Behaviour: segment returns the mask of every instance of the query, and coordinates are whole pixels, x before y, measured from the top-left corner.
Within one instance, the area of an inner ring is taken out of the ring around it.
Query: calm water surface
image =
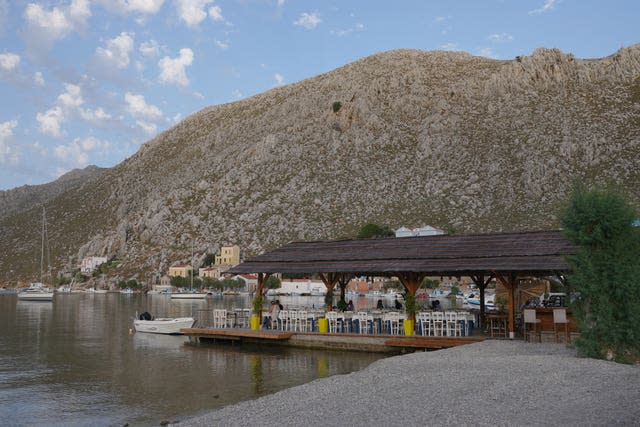
[[[360,370],[383,356],[374,354],[242,346],[192,346],[183,336],[167,336],[129,332],[135,312],[149,311],[156,316],[186,316],[203,309],[250,307],[249,297],[220,297],[199,301],[173,301],[162,295],[78,294],[58,295],[50,302],[18,301],[16,296],[0,296],[0,425],[30,425],[90,426],[158,425],[165,420],[177,420],[236,402],[254,398],[321,377]],[[322,298],[281,299],[285,305],[321,306]]]

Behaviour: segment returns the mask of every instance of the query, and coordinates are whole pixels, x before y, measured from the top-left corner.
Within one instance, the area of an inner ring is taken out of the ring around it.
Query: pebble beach
[[[640,366],[577,357],[575,350],[563,344],[536,343],[502,340],[488,340],[483,342],[438,351],[414,353],[382,359],[357,372],[324,378],[253,400],[243,402],[190,418],[174,421],[176,426],[270,426],[274,425],[307,426],[387,426],[392,424],[443,426],[547,426],[551,425],[574,426],[599,426],[603,425],[640,426]]]

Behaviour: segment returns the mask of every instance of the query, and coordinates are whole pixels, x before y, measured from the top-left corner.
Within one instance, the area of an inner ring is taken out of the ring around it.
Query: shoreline
[[[578,426],[612,424],[625,426],[638,425],[640,419],[640,366],[624,365],[596,359],[578,358],[574,350],[562,344],[533,344],[520,341],[489,340],[479,343],[430,352],[420,352],[386,358],[373,363],[361,371],[319,379],[253,400],[245,401],[197,416],[175,421],[177,427],[222,425],[229,426],[260,425],[391,425],[399,422],[412,425],[573,425]]]

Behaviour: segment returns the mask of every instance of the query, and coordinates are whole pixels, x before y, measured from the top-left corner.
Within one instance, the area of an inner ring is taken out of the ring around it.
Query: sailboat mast
[[[45,207],[43,206],[42,214],[41,243],[41,251],[40,274],[40,282],[44,284],[44,260],[45,254],[44,256],[45,246]]]
[[[193,274],[194,262],[193,257],[194,259],[194,248],[193,239],[192,242],[191,248],[192,249],[191,266],[191,275],[190,290],[192,290],[193,286]]]

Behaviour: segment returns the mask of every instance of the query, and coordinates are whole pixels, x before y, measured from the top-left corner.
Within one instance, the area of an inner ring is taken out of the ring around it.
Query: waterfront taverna
[[[356,276],[381,276],[396,277],[403,285],[407,295],[415,295],[424,278],[436,276],[469,277],[480,288],[480,295],[483,300],[485,287],[494,279],[507,290],[506,336],[514,339],[516,328],[516,294],[522,281],[553,276],[562,282],[569,267],[565,260],[566,256],[576,253],[576,247],[565,238],[559,230],[481,234],[437,235],[411,237],[325,241],[293,242],[258,256],[249,259],[230,269],[228,273],[239,274],[253,273],[258,275],[258,293],[263,294],[265,281],[273,273],[288,273],[318,275],[331,292],[337,284],[341,286]],[[481,301],[480,318],[485,319],[484,301]]]

